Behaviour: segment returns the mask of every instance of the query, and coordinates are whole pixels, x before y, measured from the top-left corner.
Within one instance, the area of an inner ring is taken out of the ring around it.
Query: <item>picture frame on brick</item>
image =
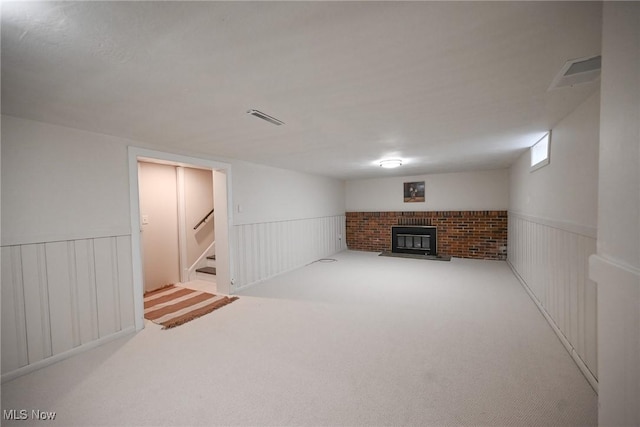
[[[420,181],[416,182],[406,182],[403,184],[404,188],[403,194],[405,203],[425,202],[425,181]]]

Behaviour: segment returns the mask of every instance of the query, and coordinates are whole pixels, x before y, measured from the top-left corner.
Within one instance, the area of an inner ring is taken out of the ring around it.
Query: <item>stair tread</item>
[[[204,267],[196,269],[196,272],[211,274],[215,275],[216,273],[216,268],[212,267]]]
[[[208,259],[215,260],[216,258],[216,256],[214,255],[209,256],[205,257]]]

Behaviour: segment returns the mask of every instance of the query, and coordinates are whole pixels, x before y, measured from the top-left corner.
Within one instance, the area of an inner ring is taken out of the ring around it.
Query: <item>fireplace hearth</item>
[[[392,253],[401,253],[427,255],[437,255],[437,232],[436,227],[430,226],[392,226]]]

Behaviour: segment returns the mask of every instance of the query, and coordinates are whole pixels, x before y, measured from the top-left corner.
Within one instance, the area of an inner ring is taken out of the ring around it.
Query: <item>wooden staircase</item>
[[[207,261],[207,265],[203,267],[196,269],[196,278],[202,280],[213,282],[217,281],[216,280],[216,255],[211,255],[206,257]]]

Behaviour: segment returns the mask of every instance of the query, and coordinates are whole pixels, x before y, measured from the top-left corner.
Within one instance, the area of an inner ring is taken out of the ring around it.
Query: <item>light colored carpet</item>
[[[212,316],[204,316],[181,327],[163,331],[149,321],[144,331],[3,384],[2,393],[3,409],[38,409],[58,412],[50,426],[93,425],[132,426],[261,425],[595,425],[597,421],[597,396],[504,262],[455,259],[445,262],[379,257],[377,253],[345,252],[335,255],[337,262],[318,262],[242,291],[240,299]],[[6,426],[44,425],[39,421],[3,422]]]

